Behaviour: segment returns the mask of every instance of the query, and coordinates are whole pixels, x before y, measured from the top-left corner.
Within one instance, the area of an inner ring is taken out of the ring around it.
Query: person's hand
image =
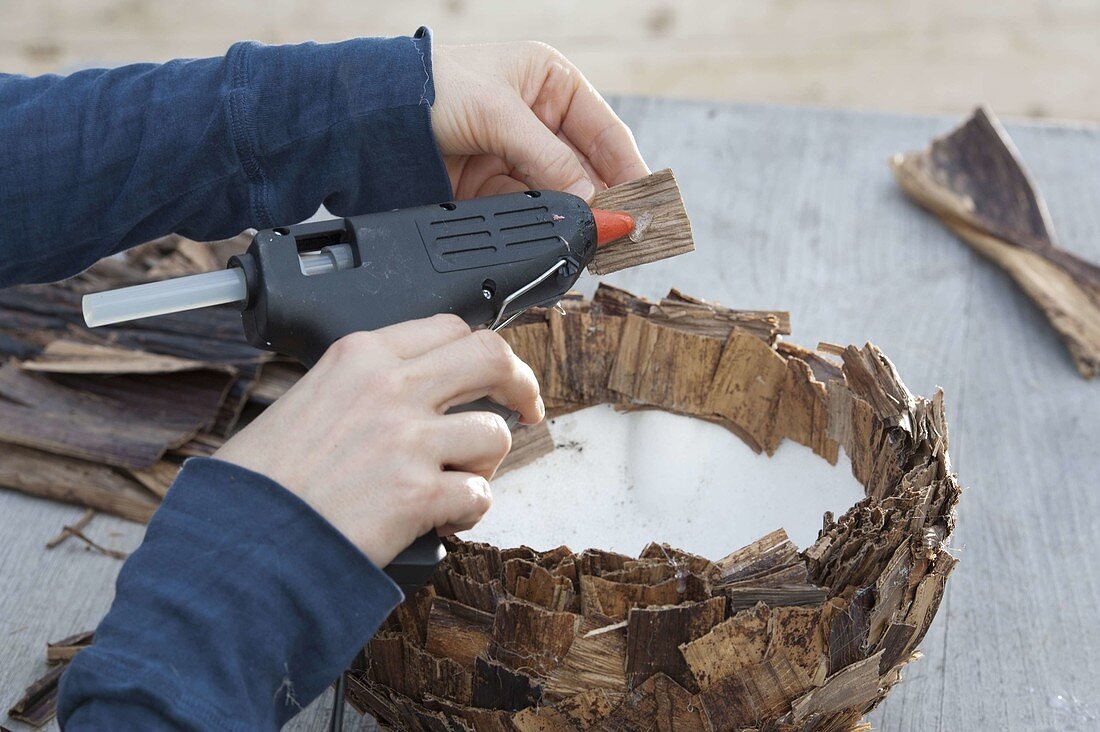
[[[432,112],[433,129],[448,170],[456,197],[461,199],[536,188],[563,190],[590,201],[595,191],[644,176],[649,172],[636,146],[632,133],[576,68],[551,46],[534,42],[466,46],[437,46],[432,54],[436,97]]]
[[[216,451],[214,457],[264,474],[298,495],[352,541],[379,567],[383,567],[419,536],[434,528],[444,535],[473,527],[491,506],[489,481],[511,446],[511,434],[501,416],[483,411],[444,415],[447,409],[485,396],[520,413],[523,422],[533,424],[544,418],[544,408],[535,376],[497,333],[483,330],[473,333],[457,315],[440,315],[367,332],[354,333],[334,343],[317,364],[278,401]]]

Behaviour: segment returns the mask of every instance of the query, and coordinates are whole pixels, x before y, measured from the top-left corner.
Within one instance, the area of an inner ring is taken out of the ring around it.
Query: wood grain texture
[[[635,218],[635,229],[630,235],[605,244],[598,249],[589,269],[593,274],[602,275],[694,251],[694,243],[691,226],[676,179],[670,169],[664,169],[645,177],[598,192],[592,202],[592,207],[629,213]]]
[[[915,392],[928,393],[938,384],[947,390],[954,465],[971,485],[956,533],[964,558],[921,647],[926,657],[907,667],[904,680],[869,718],[878,731],[909,732],[997,729],[1090,729],[1100,705],[1100,639],[1092,630],[1100,600],[1100,565],[1086,560],[1100,543],[1100,495],[1093,488],[1100,466],[1094,436],[1100,433],[1100,396],[1067,365],[1058,340],[1029,300],[931,217],[919,214],[898,190],[882,160],[952,128],[953,119],[633,99],[612,101],[634,132],[651,166],[675,166],[691,210],[698,250],[695,254],[617,273],[607,281],[658,300],[672,284],[733,306],[791,308],[798,342],[857,342],[870,337],[888,353]],[[109,604],[118,562],[66,545],[45,553],[40,546],[81,514],[80,509],[0,491],[0,519],[7,541],[0,546],[0,566],[12,567],[0,604],[0,689],[10,690],[7,702],[43,671],[45,642],[94,626]],[[1007,125],[1065,238],[1085,258],[1100,260],[1100,131],[1090,126]],[[99,516],[88,531],[130,549],[141,539],[139,525]],[[287,726],[290,731],[323,729],[332,698],[328,691]],[[375,730],[373,723],[348,711],[348,730]],[[30,729],[5,720],[17,732]]]

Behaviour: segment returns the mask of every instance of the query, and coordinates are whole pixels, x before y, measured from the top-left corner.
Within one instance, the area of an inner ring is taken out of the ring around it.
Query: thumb
[[[502,158],[514,171],[514,176],[522,180],[531,187],[564,191],[590,201],[595,194],[595,187],[573,150],[556,136],[528,107],[518,101],[501,118],[492,152]]]

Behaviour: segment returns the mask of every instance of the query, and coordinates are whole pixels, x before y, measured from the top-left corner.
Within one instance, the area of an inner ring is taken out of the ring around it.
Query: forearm
[[[235,44],[225,57],[82,71],[66,77],[0,76],[0,139],[7,141],[0,165],[0,286],[55,279],[74,274],[107,254],[174,231],[199,240],[225,238],[247,228],[291,224],[313,214],[322,203],[340,216],[449,199],[450,185],[430,128],[430,106],[434,99],[430,37],[425,30],[410,38],[360,39],[329,45],[264,46],[256,43]]]
[[[80,653],[62,679],[58,713],[61,724],[72,730],[119,728],[222,729],[260,730],[278,728],[323,691],[347,665],[401,599],[400,590],[347,539],[298,498],[265,477],[217,460],[189,460],[148,529],[145,540],[120,571],[113,607],[96,631],[95,645]]]

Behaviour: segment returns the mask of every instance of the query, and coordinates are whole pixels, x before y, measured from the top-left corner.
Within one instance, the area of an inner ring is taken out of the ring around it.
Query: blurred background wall
[[[1100,4],[1094,0],[981,0],[556,0],[552,2],[509,0],[444,0],[406,1],[330,0],[243,2],[212,0],[0,0],[0,71],[36,74],[102,64],[220,54],[236,39],[255,39],[272,43],[411,33],[419,24],[432,25],[439,43],[466,43],[513,39],[541,39],[561,49],[603,92],[851,107],[894,111],[959,113],[983,101],[1001,115],[1100,120]]]

